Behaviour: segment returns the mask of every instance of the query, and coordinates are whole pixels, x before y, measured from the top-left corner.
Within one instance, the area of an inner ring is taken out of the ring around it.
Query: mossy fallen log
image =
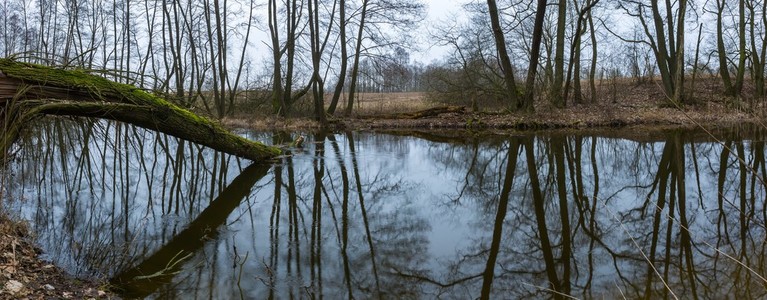
[[[101,118],[129,123],[144,128],[160,132],[203,145],[219,151],[256,161],[272,158],[280,154],[280,149],[246,139],[230,132],[215,122],[172,104],[164,99],[133,86],[114,82],[102,77],[78,70],[67,70],[20,62],[7,58],[0,60],[0,120],[4,120],[2,135],[0,139],[0,158],[6,153],[9,146],[15,141],[23,127],[30,119],[42,115],[64,115]]]
[[[440,106],[427,109],[411,112],[392,114],[377,115],[367,116],[359,116],[358,119],[419,119],[426,118],[435,117],[441,114],[453,113],[457,113],[462,114],[466,112],[466,107],[462,106]]]
[[[405,119],[417,119],[431,117],[435,117],[441,114],[452,113],[466,113],[466,108],[462,106],[443,106],[441,107],[436,107],[414,112],[400,114],[400,118]]]

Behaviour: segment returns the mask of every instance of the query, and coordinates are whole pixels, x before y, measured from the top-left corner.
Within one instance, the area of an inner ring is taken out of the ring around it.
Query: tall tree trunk
[[[281,116],[286,116],[290,113],[293,103],[308,93],[312,86],[314,80],[311,80],[303,87],[299,90],[294,91],[295,64],[297,51],[296,42],[299,38],[299,28],[301,25],[301,15],[302,7],[299,7],[297,0],[284,1],[285,25],[285,45],[281,44],[279,32],[280,30],[278,23],[279,16],[278,13],[283,10],[278,8],[278,1],[274,0],[269,0],[268,5],[269,13],[269,27],[273,60],[272,105],[273,111]],[[284,69],[282,59],[285,58]]]
[[[739,16],[738,27],[739,45],[738,43],[739,55],[738,68],[736,76],[736,80],[734,85],[735,95],[739,95],[742,91],[746,66],[746,37],[745,0],[739,0]]]
[[[572,61],[574,72],[572,80],[573,80],[573,103],[578,104],[583,104],[582,94],[581,79],[581,74],[580,70],[581,66],[581,52],[579,48],[574,51],[573,61]],[[580,45],[577,46],[580,47]]]
[[[282,102],[285,106],[283,115],[287,115],[294,101],[293,86],[296,49],[297,31],[299,23],[299,17],[297,1],[295,0],[290,0],[286,5],[286,13],[287,17],[286,24],[286,44],[284,50],[287,56],[286,63],[285,78],[283,92],[283,98]]]
[[[355,47],[354,58],[352,69],[351,79],[350,86],[348,93],[347,107],[346,108],[345,115],[347,116],[351,115],[353,109],[354,99],[356,93],[359,71],[360,58],[362,51],[362,42],[365,25],[365,21],[367,16],[368,5],[369,1],[368,0],[364,0],[362,4],[362,9]]]
[[[563,103],[567,102],[570,86],[571,79],[574,84],[574,103],[582,103],[582,94],[580,82],[580,58],[582,38],[586,31],[586,24],[583,23],[585,16],[588,12],[590,19],[590,10],[601,0],[587,0],[583,9],[579,9],[578,1],[574,0],[574,6],[578,12],[578,16],[576,24],[576,31],[571,48],[570,56],[571,58],[571,62],[568,67],[567,71],[565,87],[563,98]],[[571,76],[574,70],[576,76]],[[596,42],[593,39],[592,42]]]
[[[597,45],[596,34],[593,19],[593,14],[589,10],[588,17],[588,21],[591,41],[592,47],[592,55],[590,71],[589,75],[590,95],[590,101],[592,104],[597,102],[597,95],[595,79],[596,75],[598,53],[598,49]],[[591,0],[595,3],[597,0]]]
[[[755,88],[754,97],[763,97],[765,94],[764,84],[765,60],[765,56],[767,49],[767,38],[759,34],[756,30],[755,22],[757,14],[756,13],[755,2],[749,2],[750,18],[753,22],[749,22],[750,26],[751,54],[753,67],[752,72],[752,78]],[[767,1],[762,1],[761,13],[762,17],[762,25],[767,24]],[[757,41],[761,38],[761,49],[757,48]]]
[[[694,58],[691,85],[689,96],[690,99],[695,99],[694,95],[696,88],[696,82],[698,70],[699,58],[700,45],[702,40],[702,31],[703,27],[701,23],[699,26],[698,36],[695,50],[695,54]]]
[[[558,10],[557,31],[555,60],[554,81],[551,90],[551,101],[554,106],[562,108],[566,106],[566,100],[562,94],[562,88],[564,77],[564,60],[565,36],[567,7],[566,0],[558,0]],[[574,39],[580,41],[579,37],[581,30],[580,26],[581,22],[580,18],[575,30],[577,35]],[[579,47],[579,43],[574,42],[572,47]],[[571,60],[575,60],[574,59],[571,55]]]
[[[545,16],[546,6],[546,0],[538,0],[535,22],[532,40],[530,58],[525,88],[525,96],[523,106],[524,111],[530,112],[534,112],[534,91],[536,75],[538,64],[543,29],[542,29]]]
[[[725,0],[717,0],[716,4],[717,6],[716,34],[717,42],[717,47],[719,67],[719,73],[723,83],[726,95],[735,96],[735,90],[732,83],[729,72],[727,59],[727,55],[724,43],[723,24],[723,12],[725,5]]]
[[[507,51],[505,39],[500,23],[500,19],[497,5],[495,0],[487,0],[491,22],[492,29],[498,55],[503,73],[507,96],[510,102],[510,108],[513,112],[523,108],[524,104],[520,101],[514,77],[514,73],[509,56]]]
[[[213,13],[215,16],[215,25],[214,30],[216,34],[214,53],[210,55],[214,55],[218,62],[219,63],[213,67],[216,72],[213,79],[217,78],[218,84],[219,95],[216,100],[216,109],[218,118],[223,118],[226,114],[226,104],[227,94],[230,92],[228,88],[229,81],[228,79],[227,36],[227,25],[226,21],[227,9],[227,1],[224,0],[222,5],[219,0],[213,0]],[[214,87],[216,84],[216,80],[214,80]]]
[[[336,84],[332,100],[328,108],[327,113],[331,115],[334,114],[341,96],[345,83],[347,73],[348,61],[348,56],[346,30],[346,0],[340,0],[339,7],[339,29],[341,48],[341,54],[340,68],[338,77],[338,81]]]
[[[319,4],[317,0],[308,0],[308,8],[311,46],[312,63],[313,67],[312,84],[313,97],[315,120],[324,125],[326,122],[324,107],[324,83],[320,74],[320,66],[322,51],[322,46],[320,45],[320,41],[318,4]]]
[[[656,42],[657,49],[654,49],[656,58],[662,81],[665,93],[669,97],[673,96],[675,87],[673,81],[674,77],[673,74],[675,69],[671,60],[672,55],[669,54],[669,48],[674,48],[674,44],[670,42],[673,38],[673,35],[667,39],[664,26],[664,22],[667,22],[669,27],[672,27],[672,15],[667,15],[667,19],[662,18],[659,11],[658,0],[651,0],[651,6]]]
[[[685,70],[684,65],[684,42],[685,28],[684,23],[686,12],[687,0],[678,0],[679,8],[676,32],[677,35],[676,42],[675,73],[675,78],[674,82],[675,86],[673,97],[673,101],[678,104],[682,104],[687,102],[685,98],[684,85]]]
[[[243,43],[241,55],[239,61],[237,65],[237,73],[234,80],[233,86],[227,86],[230,88],[228,108],[226,114],[230,115],[233,111],[243,69],[245,65],[246,52],[247,52],[249,41],[251,27],[254,17],[254,7],[255,5],[253,0],[250,0],[249,5],[248,22],[245,37]]]
[[[215,37],[218,26],[213,23],[212,16],[214,13],[211,9],[211,1],[205,0],[203,4],[204,8],[205,29],[205,33],[208,40],[208,55],[210,60],[211,68],[213,73],[212,78],[213,105],[214,115],[219,118],[223,117],[220,104],[224,95],[222,95],[222,91],[219,84],[220,76],[219,72],[221,69],[220,65],[221,61],[217,53],[218,52],[216,39]]]
[[[279,30],[277,22],[278,15],[277,0],[269,0],[267,5],[268,9],[268,24],[270,35],[272,55],[272,106],[273,112],[283,116],[288,114],[287,105],[283,94],[282,71],[281,58],[282,60],[282,54],[279,36]]]

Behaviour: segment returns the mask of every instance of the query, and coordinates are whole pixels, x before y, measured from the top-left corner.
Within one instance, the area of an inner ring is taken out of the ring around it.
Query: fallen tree
[[[359,116],[356,118],[363,119],[420,119],[424,118],[435,117],[441,114],[455,113],[462,114],[466,112],[466,107],[462,106],[440,106],[427,109],[411,112],[392,114],[377,115],[367,116]]]
[[[78,70],[67,70],[20,62],[8,58],[0,59],[0,120],[3,120],[3,130],[0,134],[0,157],[4,156],[23,128],[31,119],[43,115],[63,115],[101,118],[124,122],[204,145],[219,151],[256,161],[272,158],[280,154],[280,150],[233,134],[218,124],[175,105],[162,98],[130,85],[118,83]]]

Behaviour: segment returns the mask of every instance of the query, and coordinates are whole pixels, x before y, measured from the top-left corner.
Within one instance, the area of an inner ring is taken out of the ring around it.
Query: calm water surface
[[[611,133],[610,137],[566,134],[473,136],[465,133],[418,134],[413,136],[370,133],[307,134],[306,146],[270,165],[257,165],[170,137],[118,123],[96,121],[74,122],[56,119],[40,121],[19,144],[14,161],[4,170],[4,209],[28,220],[48,258],[80,277],[107,276],[128,297],[238,299],[328,298],[460,299],[557,298],[560,293],[579,298],[764,298],[767,294],[765,271],[767,203],[765,189],[765,134],[751,130],[738,130],[711,138],[697,132],[671,131],[653,134]],[[249,138],[271,144],[286,144],[293,138],[288,134],[242,132]]]

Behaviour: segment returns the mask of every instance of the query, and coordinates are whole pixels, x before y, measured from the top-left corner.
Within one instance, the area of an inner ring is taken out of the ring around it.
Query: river
[[[280,133],[239,131],[246,137],[269,144],[286,145],[300,133],[306,136],[305,144],[268,164],[255,164],[165,135],[115,122],[44,119],[36,122],[13,149],[15,157],[3,170],[3,210],[28,221],[47,258],[76,276],[107,278],[127,298],[195,299],[378,298],[396,299],[555,298],[570,295],[577,298],[763,298],[767,295],[765,225],[767,214],[765,131],[747,127],[718,130],[711,134],[697,130],[620,130],[587,133],[569,132],[483,134],[467,132],[376,133],[372,132]]]

